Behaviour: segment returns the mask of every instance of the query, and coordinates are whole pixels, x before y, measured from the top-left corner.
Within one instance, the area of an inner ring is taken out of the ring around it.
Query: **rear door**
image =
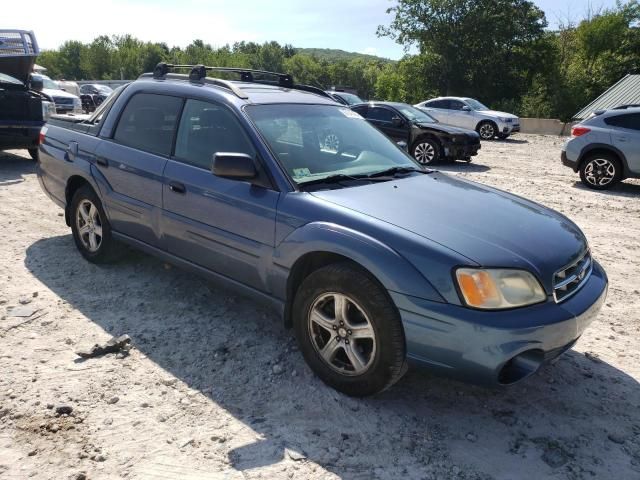
[[[260,290],[266,291],[266,260],[274,249],[276,209],[279,195],[275,190],[253,185],[249,182],[218,177],[211,172],[213,156],[217,152],[244,153],[256,158],[256,151],[235,114],[224,106],[206,101],[188,99],[186,103],[177,134],[174,157],[168,161],[164,174],[163,230],[168,251],[177,256]]]
[[[425,104],[422,108],[433,117],[437,120],[442,123],[447,123],[448,113],[448,109],[449,101],[444,99],[440,100],[433,100],[425,103]]]
[[[102,176],[107,190],[102,194],[113,230],[154,246],[160,246],[159,237],[159,224],[162,205],[162,174],[171,151],[179,115],[184,101],[177,97],[144,93],[137,93],[130,98],[121,115],[112,138],[101,141],[95,152],[98,176]]]
[[[635,174],[640,174],[640,113],[629,113],[606,118],[604,122],[612,127],[612,139],[616,147],[625,155],[629,169]]]

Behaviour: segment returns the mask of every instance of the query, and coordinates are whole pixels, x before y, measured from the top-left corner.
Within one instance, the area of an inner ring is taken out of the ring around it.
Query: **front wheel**
[[[100,201],[95,192],[88,186],[83,186],[74,195],[70,207],[72,232],[76,246],[85,259],[93,263],[106,263],[112,261],[117,255],[119,248],[116,241],[112,238],[110,225]]]
[[[503,140],[507,139],[510,135],[511,134],[498,134],[497,137],[499,140]]]
[[[621,165],[617,158],[610,154],[602,153],[587,158],[580,166],[580,177],[583,184],[592,189],[599,190],[604,190],[612,187],[622,179],[622,170]]]
[[[412,149],[411,154],[417,161],[423,165],[430,165],[436,163],[440,158],[440,146],[436,140],[428,138],[417,140]]]
[[[494,138],[498,132],[496,125],[492,122],[485,121],[481,123],[478,127],[478,132],[482,140],[490,140]]]
[[[302,353],[309,366],[325,383],[339,391],[352,396],[366,396],[381,392],[399,380],[406,370],[406,351],[403,327],[397,310],[382,287],[364,272],[349,263],[337,263],[322,268],[314,272],[304,280],[295,297],[293,308],[295,334]]]

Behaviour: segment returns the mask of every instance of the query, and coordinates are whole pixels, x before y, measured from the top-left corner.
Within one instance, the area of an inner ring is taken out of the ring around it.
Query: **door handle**
[[[108,167],[109,166],[108,161],[106,158],[100,156],[96,156],[96,163],[99,165],[104,167]]]
[[[186,192],[186,188],[185,185],[179,182],[174,181],[170,181],[168,184],[169,188],[172,192],[183,194],[187,193]]]

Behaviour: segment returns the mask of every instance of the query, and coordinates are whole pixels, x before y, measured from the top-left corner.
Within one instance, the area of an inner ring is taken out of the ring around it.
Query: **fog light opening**
[[[498,382],[503,385],[511,385],[531,375],[537,371],[543,362],[544,358],[544,352],[540,350],[529,350],[514,357],[507,362],[502,368],[498,376]]]

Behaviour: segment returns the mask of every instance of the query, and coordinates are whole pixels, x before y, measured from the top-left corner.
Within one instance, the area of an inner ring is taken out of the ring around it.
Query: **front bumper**
[[[481,147],[480,142],[472,144],[456,144],[452,143],[445,147],[445,157],[455,159],[464,159],[469,158],[472,156],[476,156]]]
[[[590,278],[578,292],[564,302],[556,303],[551,299],[538,305],[505,311],[480,311],[454,305],[429,301],[391,292],[392,297],[400,312],[405,332],[409,359],[414,363],[425,367],[437,373],[469,382],[492,386],[513,383],[535,372],[541,364],[563,353],[571,347],[597,315],[606,298],[608,286],[606,273],[598,263],[594,261],[594,267]],[[515,376],[510,376],[511,370],[516,367],[525,369]]]

